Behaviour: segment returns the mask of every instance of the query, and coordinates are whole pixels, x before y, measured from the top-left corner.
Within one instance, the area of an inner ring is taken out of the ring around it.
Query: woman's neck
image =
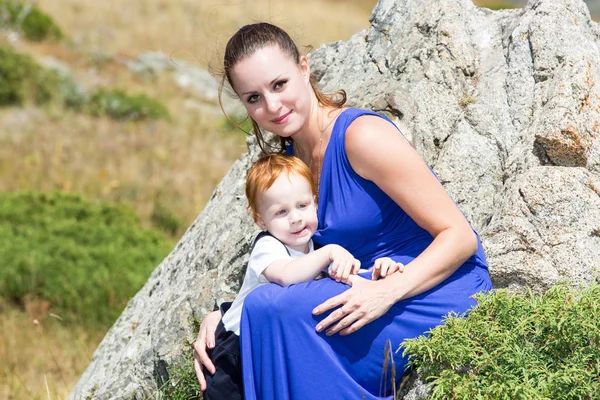
[[[310,114],[304,129],[293,136],[294,144],[295,154],[302,159],[307,165],[311,165],[316,158],[322,157],[322,153],[327,146],[333,125],[333,122],[342,110],[321,106],[319,105],[315,96]]]

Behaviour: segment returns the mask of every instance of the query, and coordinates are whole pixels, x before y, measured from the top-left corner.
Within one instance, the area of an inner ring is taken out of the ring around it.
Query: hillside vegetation
[[[216,2],[140,0],[130,2],[62,0],[46,1],[0,0],[0,173],[0,254],[3,260],[0,270],[0,355],[6,366],[0,370],[0,399],[64,399],[90,361],[93,350],[110,325],[206,203],[216,185],[236,158],[245,151],[245,137],[221,115],[205,111],[216,104],[206,104],[190,89],[183,88],[168,74],[136,74],[126,64],[145,52],[158,51],[198,67],[213,66],[226,37],[242,24],[264,19],[280,24],[292,32],[301,44],[318,45],[347,37],[368,26],[368,16],[376,1],[280,1]]]

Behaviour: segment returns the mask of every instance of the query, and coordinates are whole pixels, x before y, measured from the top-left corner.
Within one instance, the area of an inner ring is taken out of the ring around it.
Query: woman
[[[389,120],[372,112],[344,107],[346,93],[338,92],[335,98],[320,93],[311,79],[309,63],[286,33],[273,25],[262,23],[243,27],[227,43],[224,60],[225,77],[244,105],[252,120],[259,144],[265,149],[261,127],[280,136],[282,149],[299,157],[309,166],[319,187],[318,209],[319,225],[313,240],[320,245],[336,242],[352,253],[366,269],[371,267],[375,258],[387,256],[405,265],[404,273],[395,273],[378,280],[370,280],[360,276],[351,277],[349,286],[327,278],[284,288],[272,284],[256,290],[246,300],[242,317],[241,343],[244,390],[247,399],[371,399],[392,398],[394,388],[402,377],[407,360],[397,348],[406,339],[418,336],[439,324],[448,312],[463,313],[476,304],[472,294],[491,288],[484,254],[478,237],[431,171],[412,147]],[[205,349],[214,344],[214,330],[220,317],[218,313],[211,313],[203,321],[195,346],[195,365],[200,385],[204,388],[203,367],[214,371]]]

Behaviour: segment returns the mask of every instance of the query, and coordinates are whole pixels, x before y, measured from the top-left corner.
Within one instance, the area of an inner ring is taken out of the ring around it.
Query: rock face
[[[545,289],[565,278],[580,286],[590,282],[600,264],[600,30],[582,0],[532,0],[524,9],[497,11],[477,8],[468,0],[380,0],[371,17],[371,27],[348,40],[321,47],[310,56],[311,64],[324,91],[346,88],[351,104],[390,114],[441,180],[480,235],[486,249],[493,281],[497,287]],[[220,184],[206,208],[183,237],[171,254],[161,263],[106,336],[70,398],[128,399],[154,396],[166,366],[183,351],[184,340],[196,337],[189,317],[201,317],[223,299],[233,299],[240,283],[249,244],[256,231],[247,213],[243,190],[245,171],[258,153],[255,142],[249,139],[249,153],[240,159]]]

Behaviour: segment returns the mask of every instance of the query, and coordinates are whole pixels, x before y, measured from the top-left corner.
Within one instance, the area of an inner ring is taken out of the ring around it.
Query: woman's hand
[[[194,359],[194,369],[202,392],[206,391],[206,382],[203,371],[203,364],[210,374],[215,374],[215,368],[206,351],[207,348],[214,348],[215,344],[215,332],[221,317],[220,311],[213,311],[205,316],[200,326],[198,336],[194,344],[194,349],[193,353]]]
[[[318,332],[327,329],[326,334],[332,335],[338,332],[342,335],[346,335],[354,332],[386,313],[389,309],[396,301],[390,293],[386,280],[372,281],[356,275],[351,275],[347,281],[352,287],[343,293],[331,298],[315,308],[312,315],[319,315],[336,307],[342,305],[338,309],[334,311],[317,325],[316,329]]]

